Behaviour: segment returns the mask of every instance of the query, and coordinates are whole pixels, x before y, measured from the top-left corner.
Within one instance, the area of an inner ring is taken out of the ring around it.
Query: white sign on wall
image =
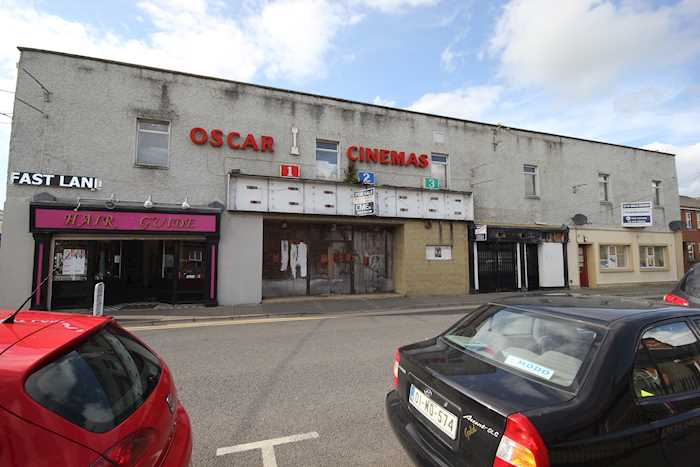
[[[446,245],[427,245],[426,248],[426,260],[443,261],[447,261],[452,260],[452,246]]]
[[[477,225],[479,224],[475,225],[475,241],[486,241],[487,239],[487,225]]]
[[[102,188],[102,181],[96,177],[67,175],[45,174],[41,173],[25,172],[17,171],[19,172],[11,172],[10,177],[10,182],[15,185],[48,186],[52,186],[64,188],[73,188],[94,190]]]
[[[372,188],[361,190],[353,193],[353,206],[355,215],[359,216],[376,215],[376,190]]]
[[[653,226],[653,204],[650,200],[643,202],[632,202],[622,203],[621,208],[621,219],[623,227],[648,227]]]

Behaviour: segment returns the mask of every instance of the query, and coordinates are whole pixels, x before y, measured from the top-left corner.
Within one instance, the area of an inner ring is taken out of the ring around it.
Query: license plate
[[[432,423],[452,439],[456,439],[458,420],[456,416],[450,412],[446,410],[426,396],[424,392],[420,390],[413,385],[411,385],[409,397],[409,403]]]

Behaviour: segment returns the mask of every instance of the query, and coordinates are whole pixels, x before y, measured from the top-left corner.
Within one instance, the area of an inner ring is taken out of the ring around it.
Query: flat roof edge
[[[29,47],[17,46],[19,52],[36,52],[81,59],[91,60],[111,64],[179,75],[247,86],[279,92],[289,93],[304,96],[325,99],[352,104],[361,105],[400,112],[467,123],[495,128],[502,128],[522,132],[568,139],[641,151],[661,155],[675,157],[675,154],[632,146],[572,136],[514,127],[429,113],[400,108],[386,106],[354,100],[311,93],[240,81],[156,67],[96,57]]]

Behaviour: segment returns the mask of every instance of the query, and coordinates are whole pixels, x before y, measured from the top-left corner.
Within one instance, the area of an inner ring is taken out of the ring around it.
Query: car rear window
[[[522,373],[540,380],[568,388],[579,382],[582,369],[589,359],[595,344],[599,342],[602,336],[602,330],[596,326],[543,314],[501,307],[491,307],[473,320],[468,320],[448,331],[443,337],[450,342],[489,361],[498,363],[501,367],[510,371]]]
[[[126,419],[145,401],[159,382],[161,370],[158,358],[142,345],[118,328],[110,325],[31,374],[25,382],[25,389],[31,398],[41,405],[71,422],[91,432],[101,433],[109,431]]]

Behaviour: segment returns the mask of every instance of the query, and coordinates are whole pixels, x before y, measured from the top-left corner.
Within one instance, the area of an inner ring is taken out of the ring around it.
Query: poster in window
[[[87,257],[85,249],[64,249],[62,257],[62,275],[76,276],[77,275],[85,275],[87,267]]]

